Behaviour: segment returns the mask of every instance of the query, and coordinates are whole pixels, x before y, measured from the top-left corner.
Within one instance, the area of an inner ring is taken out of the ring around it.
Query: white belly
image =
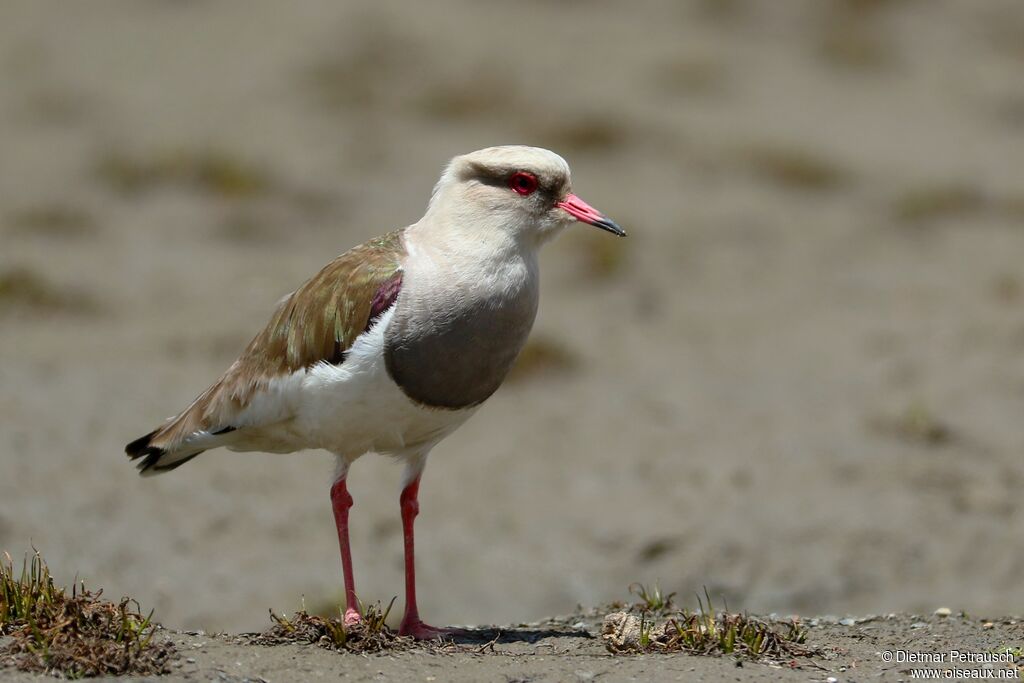
[[[283,452],[314,448],[326,449],[351,461],[369,451],[407,456],[424,452],[453,431],[474,413],[476,408],[449,410],[424,407],[410,400],[387,374],[383,352],[384,332],[394,312],[393,308],[381,316],[372,328],[357,338],[344,362],[339,365],[319,364],[283,380],[271,394],[276,402],[283,402],[289,418],[275,423],[250,428],[230,447],[234,450],[261,450]],[[249,410],[260,411],[259,400],[253,402]]]

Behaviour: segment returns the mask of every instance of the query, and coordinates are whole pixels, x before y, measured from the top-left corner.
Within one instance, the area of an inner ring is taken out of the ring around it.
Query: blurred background
[[[993,615],[1020,611],[1024,602],[1024,509],[1024,3],[927,0],[575,2],[252,2],[144,0],[4,3],[0,19],[0,547],[18,558],[35,544],[64,582],[79,576],[114,597],[130,593],[169,626],[235,630],[263,628],[268,610],[327,609],[342,598],[340,564],[328,494],[333,463],[325,454],[268,455],[213,452],[166,476],[140,481],[122,447],[182,407],[219,375],[267,319],[274,303],[342,250],[420,217],[441,167],[452,155],[511,142],[551,147],[572,163],[576,191],[630,230],[627,241],[579,225],[546,249],[540,319],[512,378],[473,420],[435,450],[424,478],[418,529],[421,609],[431,623],[502,623],[535,619],[625,597],[628,583],[657,581],[687,602],[703,586],[738,610],[836,614],[951,609]],[[352,469],[354,560],[360,597],[385,602],[402,591],[399,467],[370,455]]]

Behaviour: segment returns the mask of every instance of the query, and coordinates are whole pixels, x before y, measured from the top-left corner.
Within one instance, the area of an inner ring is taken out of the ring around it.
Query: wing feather
[[[340,363],[353,343],[396,298],[401,287],[402,273],[401,263],[405,253],[403,231],[399,230],[356,247],[333,260],[316,275],[279,303],[265,328],[254,338],[221,378],[197,398],[187,409],[145,438],[132,442],[127,450],[133,458],[174,451],[197,439],[206,442],[211,435],[224,434],[250,425],[235,424],[235,418],[276,378],[288,377],[321,362]]]

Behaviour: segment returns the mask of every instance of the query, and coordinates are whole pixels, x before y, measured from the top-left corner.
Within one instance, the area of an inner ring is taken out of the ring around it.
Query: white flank
[[[394,313],[393,305],[364,333],[357,338],[341,365],[322,363],[274,381],[239,414],[239,429],[226,447],[238,451],[290,452],[310,448],[321,448],[337,454],[349,464],[367,451],[402,456],[417,456],[424,453],[468,419],[476,409],[450,410],[423,407],[410,400],[387,374],[383,351],[385,330]]]

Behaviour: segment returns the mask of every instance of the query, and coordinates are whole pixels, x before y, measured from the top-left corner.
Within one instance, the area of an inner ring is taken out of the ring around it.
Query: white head
[[[581,221],[621,236],[626,234],[619,226],[572,193],[570,169],[563,158],[547,149],[523,146],[498,146],[484,149],[456,157],[449,163],[435,188],[427,214],[444,215],[446,224],[453,221],[463,229],[501,231],[517,240],[525,240],[538,245],[554,236],[573,221]]]

